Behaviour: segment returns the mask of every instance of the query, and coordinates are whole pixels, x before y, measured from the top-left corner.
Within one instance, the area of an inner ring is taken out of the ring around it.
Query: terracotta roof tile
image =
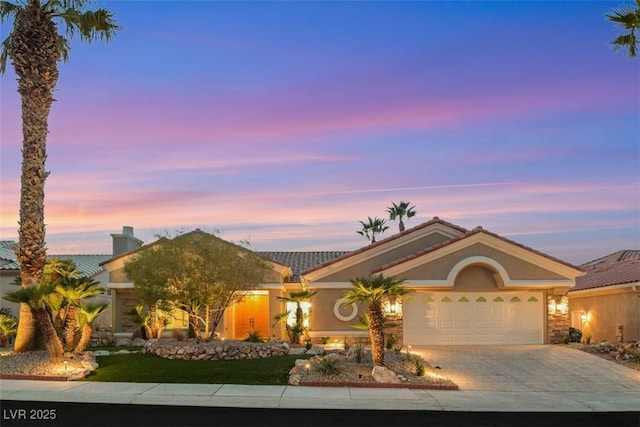
[[[348,251],[302,251],[296,252],[274,251],[257,252],[257,253],[267,258],[276,262],[290,267],[293,275],[290,279],[292,281],[299,281],[302,272],[319,264],[325,263],[331,260],[349,253]]]
[[[393,240],[435,224],[441,224],[447,226],[463,233],[467,232],[467,230],[454,224],[444,221],[437,217],[433,217],[432,219],[426,222],[384,239],[363,247],[354,251],[348,252],[341,256],[318,265],[303,271],[302,274],[307,274],[311,272],[325,267],[334,263],[348,258],[364,252]]]
[[[392,262],[379,267],[372,272],[374,273],[378,273],[389,268],[430,253],[470,237],[476,234],[483,233],[494,237],[539,255],[575,269],[581,270],[580,268],[564,261],[524,245],[496,234],[484,229],[479,225],[472,230],[468,231],[460,235],[427,248],[421,250],[415,253]]]
[[[582,290],[599,288],[630,283],[640,282],[640,250],[622,250],[588,262],[581,266],[587,273],[583,276],[576,278],[576,286],[570,290],[570,292]]]

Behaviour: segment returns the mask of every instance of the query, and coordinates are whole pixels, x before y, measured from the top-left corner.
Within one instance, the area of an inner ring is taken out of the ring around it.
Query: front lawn
[[[141,354],[115,354],[107,356],[100,356],[96,358],[99,368],[86,377],[83,381],[118,382],[176,383],[217,384],[274,385],[288,385],[288,372],[294,365],[296,359],[307,359],[310,355],[289,355],[258,359],[226,360],[205,360],[201,361],[166,359],[150,354]]]

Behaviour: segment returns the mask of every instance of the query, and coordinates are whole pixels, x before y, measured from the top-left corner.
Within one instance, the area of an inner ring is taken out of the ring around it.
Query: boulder
[[[81,365],[87,370],[92,371],[96,370],[99,366],[97,362],[94,361],[96,360],[82,360]]]
[[[299,386],[300,384],[300,376],[296,374],[289,376],[289,384],[295,386]]]
[[[96,350],[98,351],[94,351],[93,353],[95,357],[102,356],[108,356],[110,354],[109,351],[103,350]]]
[[[147,345],[148,342],[152,342],[154,340],[149,340],[147,341],[141,338],[136,338],[129,344],[132,346],[142,346],[140,347]],[[155,341],[157,342],[157,338]]]
[[[394,372],[387,368],[382,366],[374,366],[372,371],[372,375],[375,381],[379,383],[392,384],[397,384],[401,383],[400,379],[399,379]]]
[[[307,350],[306,349],[306,354],[319,355],[323,354],[325,353],[325,349],[322,347],[312,347],[311,349]]]

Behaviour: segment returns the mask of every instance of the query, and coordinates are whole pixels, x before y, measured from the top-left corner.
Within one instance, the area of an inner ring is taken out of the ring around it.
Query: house
[[[582,330],[584,340],[588,337],[595,341],[601,341],[605,340],[613,342],[640,340],[640,250],[621,250],[586,263],[580,267],[586,271],[585,275],[576,279],[576,286],[569,291],[570,300],[571,326],[578,329]]]
[[[90,277],[98,282],[104,287],[108,281],[108,274],[99,264],[109,259],[112,255],[65,254],[47,255],[47,259],[51,259],[68,260],[72,261],[80,275]],[[18,262],[14,251],[17,243],[13,241],[0,241],[0,295],[3,296],[18,289],[13,283],[20,274],[20,266]],[[105,311],[100,314],[96,320],[96,326],[107,328],[111,326],[112,319],[111,305]],[[14,316],[18,317],[20,311],[19,304],[13,303],[0,298],[0,308],[8,308]],[[107,292],[103,295],[94,296],[94,301],[99,302],[111,302],[111,295]]]
[[[273,324],[273,318],[288,308],[279,298],[292,291],[309,290],[317,292],[305,308],[308,312],[312,338],[331,337],[332,341],[367,334],[352,327],[364,312],[364,307],[345,304],[341,299],[345,292],[352,288],[350,280],[357,277],[380,274],[402,278],[412,292],[401,300],[387,302],[386,309],[400,324],[394,332],[399,343],[421,345],[478,344],[537,344],[562,342],[569,328],[568,292],[583,271],[577,267],[478,227],[468,230],[435,217],[429,221],[390,237],[351,252],[260,252],[272,261],[273,273],[244,299],[226,310],[224,319],[217,332],[224,338],[239,339],[246,337],[248,325],[265,336],[285,338],[283,326]],[[142,247],[118,255],[101,264],[109,273],[108,287],[114,292],[114,332],[130,333],[136,328],[123,314],[133,303],[133,286],[124,273],[124,263]],[[170,327],[186,327],[186,319],[178,317]]]

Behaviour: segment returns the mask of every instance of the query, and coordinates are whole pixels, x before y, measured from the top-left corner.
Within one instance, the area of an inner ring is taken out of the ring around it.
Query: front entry
[[[248,294],[238,303],[234,304],[234,339],[243,340],[251,333],[257,332],[264,338],[269,338],[269,297],[268,293],[261,293],[253,292]]]

